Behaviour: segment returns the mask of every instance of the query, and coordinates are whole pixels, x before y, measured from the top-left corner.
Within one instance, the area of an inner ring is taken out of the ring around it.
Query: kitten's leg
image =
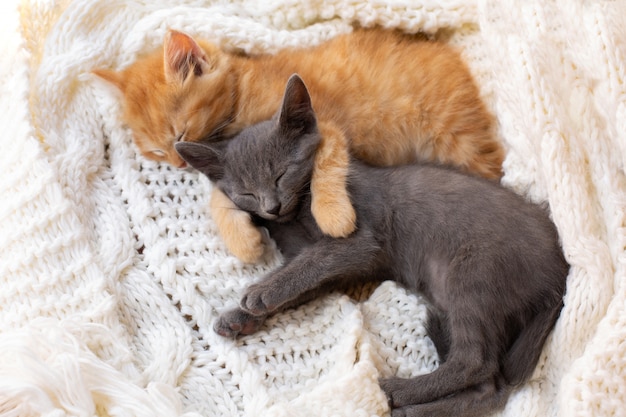
[[[491,131],[486,128],[484,132],[478,131],[479,132],[463,133],[459,132],[453,133],[444,133],[438,136],[434,148],[434,156],[437,161],[445,165],[452,165],[461,168],[463,171],[490,179],[499,180],[502,175],[502,165],[505,154],[504,149]]]
[[[464,351],[457,351],[453,340],[450,354],[446,361],[431,373],[408,379],[393,377],[379,380],[381,387],[386,394],[392,408],[398,408],[431,402],[476,385],[482,384],[486,381],[492,379],[497,370],[498,361],[487,361],[481,364],[482,352],[475,348]]]
[[[347,139],[341,130],[333,124],[326,122],[319,122],[319,129],[322,136],[322,140],[316,154],[311,186],[312,194],[311,210],[316,221],[320,228],[324,233],[333,237],[345,237],[351,234],[356,229],[356,214],[347,191],[347,178],[349,162],[349,155]]]
[[[434,306],[430,306],[428,313],[428,319],[426,327],[427,331],[427,334],[435,346],[438,354],[440,363],[445,362],[450,348],[449,332],[446,315],[442,312],[437,310]]]
[[[509,386],[499,385],[504,380],[500,378],[501,382],[490,381],[467,389],[446,397],[427,403],[406,406],[392,410],[391,417],[447,417],[451,416],[464,417],[481,417],[489,414],[504,407],[511,391]]]
[[[434,372],[409,379],[393,378],[381,380],[381,385],[390,400],[391,405],[396,408],[430,402],[444,397],[473,386],[477,386],[493,379],[500,371],[499,359],[505,347],[506,318],[501,297],[485,294],[485,287],[492,291],[500,291],[494,286],[503,280],[492,278],[500,274],[493,264],[481,256],[481,252],[471,248],[462,248],[451,262],[445,278],[445,303],[449,306],[446,323],[449,334],[449,350],[446,360]]]
[[[270,314],[254,315],[238,307],[221,314],[214,325],[214,331],[224,337],[235,338],[240,335],[248,335],[257,332],[261,327]],[[290,308],[294,308],[306,303],[317,298],[323,293],[327,293],[336,288],[333,286],[328,287],[321,287],[315,290],[306,292],[295,299],[283,305],[280,309],[280,312]],[[279,312],[276,309],[273,313]]]
[[[222,191],[215,187],[212,193],[210,205],[212,214],[221,236],[224,240],[227,247],[235,256],[245,262],[252,263],[258,261],[264,252],[263,236],[261,232],[252,222],[249,214],[239,209]]]
[[[268,314],[290,305],[310,293],[335,282],[340,282],[351,277],[358,276],[364,280],[372,276],[373,272],[377,270],[377,256],[380,249],[373,235],[369,232],[359,229],[355,234],[343,239],[324,238],[303,250],[289,262],[267,276],[261,281],[247,288],[241,302],[241,307],[254,315]]]

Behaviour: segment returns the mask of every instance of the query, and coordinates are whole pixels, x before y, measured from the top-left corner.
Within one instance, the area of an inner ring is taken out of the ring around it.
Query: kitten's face
[[[181,168],[186,165],[174,148],[175,143],[183,141],[197,141],[204,138],[211,133],[218,133],[221,127],[229,120],[234,103],[234,97],[227,92],[232,90],[234,81],[220,50],[209,44],[200,45],[182,33],[171,31],[165,39],[164,50],[137,61],[128,68],[120,72],[101,70],[94,71],[95,74],[117,86],[123,95],[123,119],[133,132],[134,140],[140,151],[147,158],[158,161],[164,161]],[[219,103],[215,98],[220,97]]]
[[[224,177],[216,183],[230,198],[240,208],[268,220],[282,222],[291,220],[297,211],[303,195],[309,192],[313,165],[313,156],[316,145],[297,140],[289,142],[292,138],[276,137],[281,135],[277,121],[268,121],[243,131],[229,148],[224,161]]]
[[[281,110],[273,119],[247,128],[232,139],[218,143],[178,143],[175,148],[187,162],[213,180],[238,207],[265,219],[280,222],[291,220],[296,213],[303,195],[309,191],[315,155],[320,139],[315,118],[308,93],[301,79],[293,75],[288,82]]]

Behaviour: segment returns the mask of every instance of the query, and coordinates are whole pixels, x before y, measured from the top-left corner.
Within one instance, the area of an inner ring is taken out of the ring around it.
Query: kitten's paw
[[[265,248],[262,231],[253,224],[249,214],[241,210],[219,189],[215,187],[211,199],[211,210],[219,230],[221,236],[230,252],[242,261],[249,263],[257,262],[263,255]]]
[[[257,263],[264,254],[265,248],[262,232],[250,222],[248,217],[237,222],[239,226],[237,230],[233,233],[223,234],[222,236],[229,251],[238,258],[244,262],[249,263]],[[247,213],[240,213],[247,216]]]
[[[255,316],[239,308],[235,308],[220,315],[213,328],[216,333],[224,337],[235,338],[239,335],[247,335],[255,333],[261,326],[265,320],[265,316]]]
[[[313,199],[311,210],[313,215],[321,230],[326,234],[336,238],[340,238],[347,237],[356,230],[356,213],[347,195],[340,197],[335,195],[333,200],[323,199]]]
[[[312,213],[320,229],[326,234],[336,238],[347,237],[356,230],[356,214],[347,191],[347,180],[350,162],[349,145],[343,130],[331,122],[319,121],[319,129],[322,136],[322,140],[316,154],[311,186],[312,200],[311,207]]]
[[[255,316],[266,315],[276,310],[278,306],[279,290],[271,287],[263,283],[257,283],[259,284],[254,284],[248,287],[240,303],[241,308]]]

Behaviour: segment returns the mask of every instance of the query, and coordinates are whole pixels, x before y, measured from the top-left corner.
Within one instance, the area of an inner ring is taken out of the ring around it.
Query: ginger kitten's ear
[[[197,77],[211,70],[211,66],[208,60],[205,52],[195,40],[190,36],[184,33],[174,30],[169,30],[165,36],[164,45],[164,68],[166,80],[182,82],[192,73]]]
[[[219,144],[211,145],[195,142],[179,142],[174,145],[176,150],[185,161],[194,168],[201,172],[214,181],[221,179],[224,175],[224,171],[222,159],[222,155],[224,146]]]
[[[289,79],[286,86],[279,118],[279,123],[281,127],[292,131],[296,131],[300,134],[312,133],[317,130],[317,125],[315,113],[313,109],[309,93],[302,79],[297,74],[293,74]]]
[[[116,86],[122,93],[125,89],[126,83],[124,77],[118,72],[111,70],[101,69],[97,69],[92,71],[93,74]]]

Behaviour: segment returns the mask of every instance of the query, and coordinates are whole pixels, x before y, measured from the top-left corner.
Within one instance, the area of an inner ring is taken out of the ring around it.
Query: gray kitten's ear
[[[302,79],[297,74],[293,74],[289,79],[286,86],[279,117],[279,125],[284,129],[291,131],[295,131],[300,134],[313,133],[317,128],[316,118],[308,91]]]
[[[190,165],[201,172],[212,180],[216,181],[222,178],[224,174],[224,169],[221,155],[223,151],[221,146],[212,146],[207,144],[192,142],[179,142],[175,144],[175,149],[184,160]]]

